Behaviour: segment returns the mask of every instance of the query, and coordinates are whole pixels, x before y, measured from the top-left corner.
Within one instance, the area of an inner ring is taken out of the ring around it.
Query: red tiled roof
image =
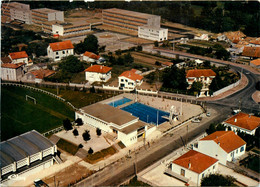
[[[161,62],[161,64],[168,66],[172,66],[174,64],[171,62]]]
[[[255,57],[260,58],[260,47],[250,47],[246,46],[245,48],[244,46],[244,49],[242,53],[242,56]]]
[[[11,63],[13,61],[8,57],[1,57],[2,64],[3,63]]]
[[[235,31],[233,32],[226,32],[224,33],[228,39],[234,43],[237,43],[243,38],[247,36],[242,32],[240,31]]]
[[[35,75],[36,78],[43,79],[45,77],[51,76],[51,75],[55,74],[55,71],[51,70],[47,70],[42,69],[38,70],[29,72],[32,73],[34,75]]]
[[[111,71],[112,68],[110,67],[105,66],[101,65],[94,65],[89,67],[84,71],[87,72],[85,71],[90,72],[104,73],[103,74],[110,72],[108,71]]]
[[[199,174],[201,173],[214,164],[218,161],[217,159],[213,158],[202,153],[198,152],[194,150],[190,150],[190,151],[186,153],[180,157],[173,161],[173,163],[186,168]],[[190,168],[189,166],[190,164]]]
[[[191,70],[188,70],[186,77],[186,78],[191,77],[199,77],[203,76],[205,77],[216,76],[216,74],[213,70],[209,69],[195,69]]]
[[[26,52],[24,51],[20,51],[22,52],[17,52],[9,53],[9,54],[12,60],[13,59],[14,61],[14,59],[27,58],[28,58],[28,56]]]
[[[259,59],[253,60],[249,63],[252,64],[250,63],[254,64],[256,66],[260,66],[260,57]]]
[[[100,57],[100,56],[95,54],[91,52],[86,51],[84,54],[84,56],[86,56],[90,58],[98,60]]]
[[[258,45],[260,45],[260,38],[255,38],[257,39],[250,40],[250,43]]]
[[[3,63],[5,64],[1,64],[2,69],[3,68],[7,68],[16,69],[26,64],[24,63],[19,63],[15,64],[9,63]]]
[[[255,116],[254,116],[244,113],[241,112],[233,116],[224,122],[238,127],[240,127],[244,129],[253,130],[257,128],[260,124],[260,118]]]
[[[122,77],[123,76],[132,80],[136,81],[137,80],[141,81],[143,78],[144,77],[135,73],[137,70],[133,69],[132,70],[123,72],[119,77]]]
[[[51,48],[53,51],[57,51],[69,49],[74,49],[74,47],[71,42],[72,41],[68,40],[67,41],[52,43],[49,44]]]
[[[207,140],[212,140],[216,142],[217,144],[220,143],[220,147],[225,151],[228,153],[229,153],[234,150],[246,144],[247,143],[232,131],[217,131],[213,133],[200,140],[200,141]]]

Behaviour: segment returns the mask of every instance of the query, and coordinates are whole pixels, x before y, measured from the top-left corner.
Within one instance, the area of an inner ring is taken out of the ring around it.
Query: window
[[[238,153],[238,149],[237,148],[236,153]]]
[[[202,175],[202,178],[204,178],[204,172]]]
[[[124,82],[124,79],[121,79],[121,82]]]
[[[65,54],[65,51],[63,51],[63,54]]]
[[[181,175],[184,176],[185,176],[185,170],[183,169],[181,169]]]
[[[56,52],[56,55],[58,55],[58,52]]]
[[[213,167],[213,171],[215,168],[215,164]]]
[[[240,148],[240,152],[243,152],[244,150],[244,146]]]
[[[128,82],[127,78],[126,80],[125,78],[125,82]]]

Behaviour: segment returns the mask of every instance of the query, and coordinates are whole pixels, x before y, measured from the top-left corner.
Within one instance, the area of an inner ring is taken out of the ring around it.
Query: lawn
[[[57,145],[59,148],[73,155],[75,155],[77,153],[78,149],[79,149],[77,145],[76,145],[61,138],[58,142]]]
[[[109,98],[113,96],[112,94],[102,93],[89,93],[81,91],[77,91],[60,89],[59,91],[59,95],[67,101],[73,104],[75,107],[80,108],[88,105],[93,104],[99,101]],[[57,90],[56,89],[48,88],[40,88],[52,93],[57,94]]]
[[[43,93],[36,91],[18,87],[12,86],[2,86],[1,93],[1,112],[2,116],[1,121],[1,141],[8,139],[34,129],[42,133],[48,131],[61,125],[63,120],[67,118],[74,119],[74,113],[73,109],[63,102],[53,97]],[[27,102],[25,98],[26,94],[36,99],[36,105],[30,98]]]

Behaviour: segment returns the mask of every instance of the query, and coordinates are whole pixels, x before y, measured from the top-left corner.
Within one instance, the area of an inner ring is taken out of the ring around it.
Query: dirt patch
[[[68,186],[71,184],[75,184],[75,182],[76,182],[84,178],[85,178],[93,173],[94,172],[87,169],[87,168],[77,163],[74,164],[66,168],[59,172],[58,172],[53,175],[43,179],[43,181],[49,185],[49,186]],[[55,184],[54,180],[56,181],[56,185]],[[54,177],[55,175],[55,179]]]
[[[103,38],[111,38],[113,36],[109,35],[101,35],[98,37]]]
[[[148,65],[158,68],[160,66],[156,66],[155,63],[156,61],[163,62],[167,62],[170,60],[162,58],[153,56],[151,55],[144,54],[142,53],[132,52],[131,54],[134,59],[134,62],[137,63]]]
[[[134,37],[130,37],[130,38],[123,39],[122,41],[133,43],[137,45],[146,44],[151,44],[154,42],[152,40],[148,40],[141,38]]]

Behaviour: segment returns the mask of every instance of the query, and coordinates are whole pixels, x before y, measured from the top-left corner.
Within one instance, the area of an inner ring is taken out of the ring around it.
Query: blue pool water
[[[108,103],[108,105],[115,107],[122,105],[128,102],[132,101],[133,100],[124,97],[124,98],[117,100],[113,102]]]
[[[157,110],[158,112],[158,125],[159,125],[164,122],[169,120],[162,118],[162,116],[166,116],[169,117],[169,113],[167,112],[162,111],[152,107],[136,102],[132,104],[122,108],[121,109],[130,113],[134,116],[139,117],[139,119],[147,123],[152,123],[156,125],[157,123]]]

